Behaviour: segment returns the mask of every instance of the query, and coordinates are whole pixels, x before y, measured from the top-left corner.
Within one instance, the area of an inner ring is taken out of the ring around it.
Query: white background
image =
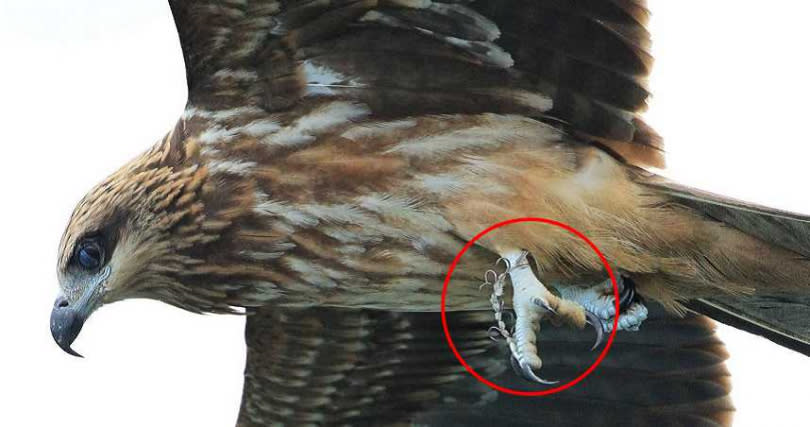
[[[182,62],[168,7],[162,0],[115,2],[104,0],[1,0],[0,5],[0,179],[2,193],[0,259],[0,425],[119,426],[232,426],[238,412],[244,352],[242,318],[192,315],[154,302],[130,301],[106,307],[92,317],[75,346],[87,359],[70,358],[53,345],[48,328],[48,317],[57,286],[54,272],[57,244],[74,203],[96,182],[161,137],[179,115],[186,98]],[[648,120],[668,138],[669,175],[695,186],[783,208],[810,213],[810,199],[806,187],[808,153],[808,103],[810,99],[807,6],[795,0],[761,2],[730,0],[652,0],[657,61],[652,86],[655,94]],[[757,337],[724,327],[720,330],[730,352],[738,426],[785,426],[806,424],[810,360]]]

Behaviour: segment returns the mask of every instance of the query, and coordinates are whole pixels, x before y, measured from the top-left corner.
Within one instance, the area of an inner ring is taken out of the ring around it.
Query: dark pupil
[[[99,267],[101,263],[101,253],[99,248],[93,245],[85,245],[79,250],[78,255],[78,260],[80,265],[84,268],[90,270],[95,269]]]

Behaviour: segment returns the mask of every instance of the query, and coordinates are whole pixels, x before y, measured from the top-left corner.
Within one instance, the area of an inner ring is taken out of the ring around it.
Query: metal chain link
[[[517,353],[517,346],[514,337],[514,333],[508,329],[504,316],[504,307],[505,305],[503,296],[507,276],[513,271],[513,267],[508,259],[501,258],[496,261],[496,266],[503,261],[505,267],[505,271],[499,274],[494,270],[488,270],[484,275],[484,282],[481,287],[489,285],[492,286],[492,292],[490,296],[490,300],[493,311],[496,324],[489,329],[490,338],[497,342],[500,339],[504,339],[513,355]]]

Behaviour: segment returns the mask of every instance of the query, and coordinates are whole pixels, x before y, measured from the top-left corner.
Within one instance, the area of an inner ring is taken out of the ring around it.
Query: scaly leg
[[[613,290],[611,280],[609,279],[601,283],[590,287],[571,286],[557,287],[562,298],[577,302],[586,310],[597,315],[604,331],[610,333],[613,328],[613,321],[616,313]],[[648,311],[643,302],[637,299],[633,283],[617,274],[617,283],[620,293],[620,313],[618,325],[618,330],[637,331],[648,315]]]
[[[592,324],[596,328],[598,336],[597,343],[601,342],[602,334],[601,321],[577,303],[558,297],[549,291],[535,276],[527,260],[528,251],[514,251],[503,254],[502,260],[506,265],[506,271],[499,275],[493,271],[486,272],[486,282],[493,284],[493,293],[491,299],[497,324],[491,331],[505,338],[511,353],[511,363],[516,372],[528,380],[550,385],[556,382],[542,379],[534,373],[543,366],[537,347],[537,336],[542,318],[549,313],[581,329],[587,324]],[[503,320],[503,289],[507,275],[510,279],[513,287],[513,308],[516,315],[514,332],[509,333]],[[490,277],[494,278],[495,282],[490,282]]]

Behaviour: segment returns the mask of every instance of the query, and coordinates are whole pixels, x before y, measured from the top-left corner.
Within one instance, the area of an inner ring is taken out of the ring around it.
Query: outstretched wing
[[[649,36],[645,26],[649,15],[642,0],[310,0],[170,0],[185,57],[191,105],[211,110],[260,108],[268,112],[286,112],[305,99],[316,97],[355,100],[369,106],[374,116],[391,118],[432,113],[517,113],[559,126],[583,141],[597,144],[637,165],[662,165],[660,138],[638,118],[649,95],[644,83],[652,65]]]
[[[397,313],[317,308],[310,310],[261,310],[248,316],[247,338],[248,351],[243,400],[238,426],[322,424],[333,425],[463,425],[478,426],[501,425],[680,425],[713,426],[730,424],[732,409],[728,398],[729,386],[724,347],[714,335],[713,324],[704,317],[670,318],[656,308],[640,333],[616,335],[617,344],[596,372],[582,383],[564,393],[538,398],[514,397],[491,390],[467,374],[448,349],[437,313]],[[501,346],[492,342],[486,333],[492,314],[477,312],[448,314],[454,341],[465,359],[482,375],[500,385],[527,390],[533,387],[503,369],[508,365]],[[588,334],[548,328],[540,341],[545,350],[544,373],[560,379],[574,378],[592,362],[596,354],[585,351],[593,338]]]
[[[395,125],[396,119],[431,114],[478,113],[518,114],[555,126],[579,142],[595,144],[634,165],[662,166],[661,141],[639,118],[649,94],[644,84],[652,64],[643,0],[170,0],[186,63],[189,92],[189,116],[217,122],[201,137],[225,141],[238,132],[255,136],[300,125],[315,133],[354,119],[379,119]],[[459,388],[466,377],[448,357],[433,315],[333,311],[319,308],[318,312],[256,313],[249,319],[248,340],[250,348],[242,421],[244,425],[281,421],[341,420],[378,414],[377,409],[393,416],[446,401],[479,401],[473,382]],[[608,380],[593,380],[577,389],[585,395],[536,402],[499,400],[464,414],[442,406],[421,416],[436,422],[466,419],[471,413],[484,420],[507,407],[521,407],[533,422],[540,416],[562,421],[601,414],[625,415],[595,401],[622,402],[620,407],[646,420],[664,413],[695,417],[707,423],[723,421],[727,410],[719,346],[701,321],[667,321],[663,331],[648,323],[641,334],[621,338],[642,341],[628,352],[610,373],[640,392],[629,396],[614,396]],[[281,147],[313,137],[305,132],[280,134],[274,141]],[[674,348],[679,353],[672,363],[686,363],[674,372],[654,364]],[[471,332],[485,330],[485,321],[474,316],[457,320]],[[217,165],[237,174],[251,163],[226,161]],[[665,394],[676,384],[684,386],[675,396]],[[592,411],[578,411],[583,401]],[[316,108],[336,99],[330,108]],[[473,347],[484,338],[473,336]],[[339,399],[345,390],[352,399]],[[426,353],[435,363],[425,364]]]

